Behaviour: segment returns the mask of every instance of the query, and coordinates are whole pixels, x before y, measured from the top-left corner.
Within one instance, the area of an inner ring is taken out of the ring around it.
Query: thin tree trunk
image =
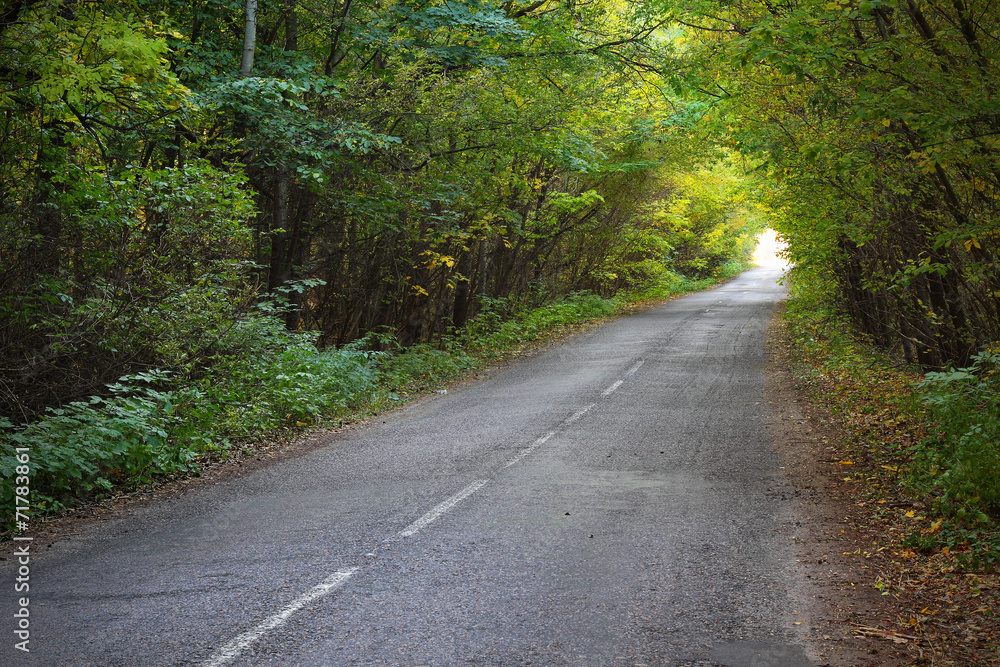
[[[29,275],[57,274],[61,262],[62,216],[62,209],[53,202],[57,195],[65,190],[65,186],[59,178],[58,167],[66,158],[63,152],[66,148],[65,139],[67,132],[64,126],[53,124],[44,126],[49,132],[49,143],[40,149],[36,161],[39,166],[38,175],[38,197],[35,207],[33,239],[26,247],[25,266]]]
[[[272,290],[280,286],[289,279],[287,236],[288,214],[288,171],[287,164],[282,160],[277,166],[274,173],[273,190],[272,224],[271,235],[271,254],[269,280],[269,288]]]
[[[284,6],[285,10],[285,36],[284,51],[289,52],[294,52],[298,50],[298,29],[296,8],[297,6],[297,0],[285,0]]]
[[[239,73],[241,77],[249,77],[253,68],[254,60],[256,36],[256,25],[258,0],[247,0],[245,11],[245,25],[242,55]]]
[[[464,279],[455,286],[455,293],[452,319],[452,323],[455,328],[461,328],[465,325],[468,314],[470,283],[469,277],[471,265],[471,253],[465,251],[460,257],[458,265],[458,272],[464,276]]]
[[[480,298],[486,295],[487,290],[488,252],[488,241],[484,238],[479,241],[477,284],[477,288],[476,293]]]
[[[274,207],[271,268],[271,277],[272,289],[285,283],[293,278],[293,254],[299,243],[299,232],[298,215],[302,212],[297,210],[295,224],[290,220],[289,210],[291,194],[289,164],[285,158],[281,157],[275,172],[274,193]],[[297,31],[296,0],[285,0],[285,31],[284,50],[288,52],[297,50]],[[301,296],[299,292],[288,292],[289,309],[285,316],[286,325],[289,330],[298,330],[301,318],[300,310]]]

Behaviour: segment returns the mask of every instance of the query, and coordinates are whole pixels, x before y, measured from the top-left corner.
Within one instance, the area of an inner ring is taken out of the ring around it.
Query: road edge
[[[782,498],[797,505],[791,512],[803,518],[786,527],[796,555],[795,584],[789,591],[801,619],[801,636],[808,658],[822,667],[900,667],[913,664],[906,649],[887,640],[856,636],[856,628],[894,625],[902,611],[892,596],[882,595],[873,585],[877,575],[874,563],[860,555],[874,551],[874,537],[864,529],[865,522],[856,485],[844,480],[841,453],[846,454],[845,436],[828,410],[811,401],[804,382],[796,377],[783,315],[785,307],[785,301],[777,305],[767,332],[764,395],[771,414],[768,425],[790,490]]]

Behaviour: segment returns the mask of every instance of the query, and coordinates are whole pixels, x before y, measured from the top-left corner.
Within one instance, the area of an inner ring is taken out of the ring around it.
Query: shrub
[[[923,439],[913,450],[912,481],[915,487],[935,498],[943,511],[960,519],[977,520],[984,523],[1000,519],[1000,417],[998,411],[998,388],[1000,384],[1000,355],[987,351],[975,356],[973,366],[937,372],[928,372],[918,384],[918,388],[936,423],[935,432]]]
[[[72,402],[62,408],[50,409],[46,417],[18,431],[6,420],[1,424],[7,432],[0,446],[0,473],[5,478],[0,486],[0,501],[7,507],[13,507],[13,482],[16,463],[14,456],[16,447],[30,447],[31,487],[35,505],[43,509],[59,509],[68,498],[86,495],[95,490],[110,490],[120,480],[148,481],[153,474],[190,470],[193,453],[181,445],[173,445],[168,438],[168,426],[173,419],[173,393],[156,390],[153,386],[164,374],[150,373],[126,377],[111,387],[116,395],[108,399],[93,397],[88,401]]]
[[[543,332],[561,328],[574,323],[612,315],[616,309],[615,302],[587,292],[576,292],[547,305],[523,312],[504,322],[498,324],[493,310],[488,310],[476,318],[465,333],[463,341],[471,349],[484,353],[510,349],[538,339]]]
[[[215,354],[189,367],[187,375],[159,371],[127,376],[108,386],[111,398],[96,397],[48,410],[42,418],[19,428],[2,419],[0,438],[0,501],[13,508],[14,448],[30,447],[32,488],[35,510],[57,510],[72,501],[118,488],[147,484],[159,475],[195,470],[202,455],[229,448],[232,438],[258,436],[281,425],[306,425],[346,412],[374,392],[378,378],[375,363],[380,354],[362,350],[359,345],[320,351],[313,345],[311,335],[287,332],[277,317],[254,316],[235,323],[214,341]]]

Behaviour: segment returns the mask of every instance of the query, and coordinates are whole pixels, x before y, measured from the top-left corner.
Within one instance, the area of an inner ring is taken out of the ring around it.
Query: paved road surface
[[[327,445],[306,455],[91,529],[40,553],[31,565],[31,655],[13,651],[13,586],[0,600],[5,625],[0,663],[48,665],[636,665],[805,666],[792,599],[795,585],[787,526],[794,510],[767,492],[782,479],[765,424],[768,414],[761,395],[764,333],[774,305],[784,295],[775,269],[756,269],[713,291],[695,294],[648,312],[617,320],[493,376],[398,410],[376,425],[333,436]],[[15,577],[9,561],[1,571],[8,582]]]

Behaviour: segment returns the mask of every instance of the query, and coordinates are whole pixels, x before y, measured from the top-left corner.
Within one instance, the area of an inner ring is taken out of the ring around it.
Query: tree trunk
[[[288,173],[287,166],[283,160],[278,165],[274,172],[271,230],[271,244],[270,267],[268,285],[269,289],[274,290],[288,280],[287,254],[288,192]]]
[[[39,181],[39,192],[34,211],[33,241],[27,245],[25,264],[28,273],[32,275],[56,274],[61,263],[62,209],[53,202],[57,195],[65,190],[65,186],[60,180],[57,166],[65,162],[66,138],[67,131],[62,125],[52,124],[46,126],[50,133],[49,143],[41,148],[37,158]]]
[[[285,10],[285,37],[284,50],[287,52],[294,52],[298,50],[298,29],[296,9],[297,5],[297,0],[285,0],[284,6]]]
[[[254,60],[256,38],[257,0],[247,0],[245,10],[245,22],[243,48],[239,73],[241,77],[249,77],[253,68]]]
[[[462,328],[467,320],[469,302],[470,282],[468,274],[471,263],[471,254],[465,251],[461,256],[458,265],[458,270],[465,278],[455,286],[455,293],[452,320],[452,325],[456,328]]]

